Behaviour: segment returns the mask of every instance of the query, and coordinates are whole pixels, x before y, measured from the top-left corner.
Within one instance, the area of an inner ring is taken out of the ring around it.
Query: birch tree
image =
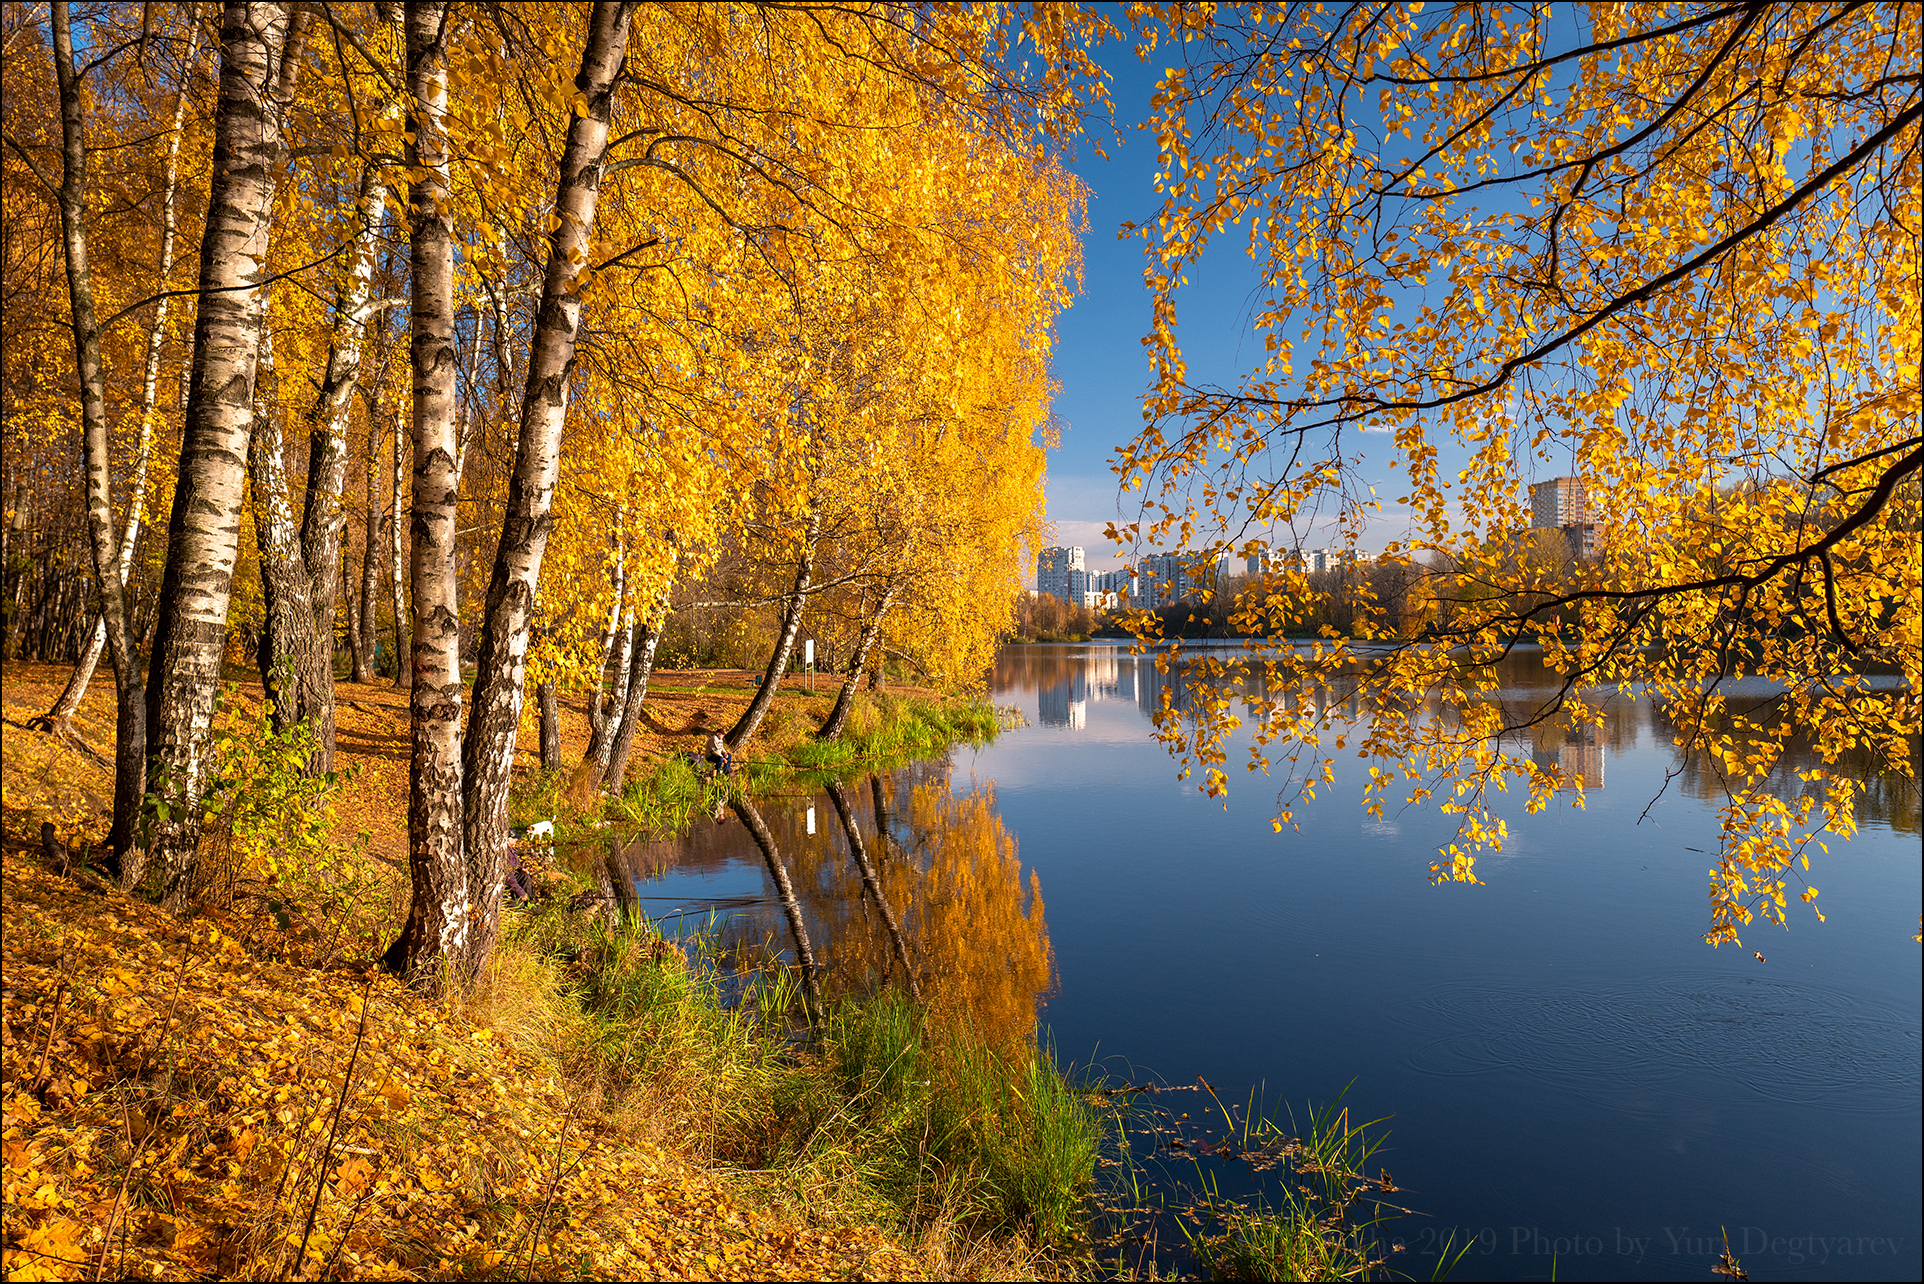
[[[266,302],[265,275],[282,138],[269,94],[281,60],[288,16],[282,4],[228,0],[221,15],[221,65],[209,207],[201,247],[193,362],[147,688],[148,788],[159,800],[148,856],[161,864],[166,899],[178,905],[191,893],[200,836],[199,803],[206,784],[212,719],[236,563],[260,336]],[[123,860],[122,879],[132,882],[143,873],[143,860]]]
[[[409,833],[410,909],[401,935],[387,953],[387,964],[418,987],[437,990],[452,980],[465,960],[472,927],[471,888],[462,847],[461,724],[463,699],[455,561],[457,530],[456,348],[452,208],[446,128],[448,5],[440,0],[409,0],[406,9],[408,167],[413,177],[409,198],[413,471],[411,582],[414,613],[409,667],[411,684]]]
[[[85,223],[86,145],[81,85],[75,68],[70,10],[65,2],[52,6],[53,54],[59,89],[62,132],[62,178],[58,192],[69,295],[73,351],[80,389],[89,536],[101,605],[101,616],[117,681],[114,819],[111,840],[116,858],[129,867],[136,818],[144,785],[145,714],[142,685],[135,662],[113,513],[104,378]]]
[[[157,404],[163,345],[173,297],[167,288],[175,263],[179,184],[179,161],[188,103],[187,86],[198,64],[201,30],[198,20],[186,22],[186,42],[164,164],[161,197],[161,241],[155,274],[157,301],[149,329],[139,403],[135,412],[138,428],[134,459],[129,478],[126,517],[121,526],[116,567],[124,596],[134,554],[145,519],[145,500],[157,426]],[[59,697],[40,723],[57,735],[65,735],[85,694],[107,641],[107,623],[103,613]],[[116,841],[116,854],[123,849]]]
[[[542,293],[531,343],[515,463],[482,626],[472,714],[464,743],[465,818],[469,889],[476,910],[471,940],[476,969],[492,949],[497,928],[506,854],[508,788],[524,694],[530,625],[548,537],[568,401],[568,386],[581,319],[580,278],[593,247],[595,217],[617,81],[624,62],[633,5],[597,0],[592,11],[562,158]]]

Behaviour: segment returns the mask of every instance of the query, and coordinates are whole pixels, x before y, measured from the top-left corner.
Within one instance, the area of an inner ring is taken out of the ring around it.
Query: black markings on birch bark
[[[542,290],[532,337],[516,453],[482,626],[471,717],[463,744],[464,818],[469,883],[475,907],[470,966],[477,971],[493,947],[498,922],[506,853],[508,789],[522,704],[532,616],[547,539],[553,525],[552,504],[559,475],[568,386],[580,322],[580,273],[588,262],[617,79],[625,54],[632,8],[628,3],[597,0],[590,15],[588,36],[575,86],[585,108],[569,114]]]
[[[409,197],[414,470],[410,566],[414,605],[413,637],[409,663],[412,684],[409,819],[410,909],[402,934],[385,955],[388,965],[420,989],[435,991],[460,982],[471,930],[470,889],[462,847],[461,734],[462,696],[455,586],[456,497],[455,460],[455,338],[448,154],[442,123],[447,108],[446,3],[410,0],[405,9],[409,141],[406,160],[414,177]]]
[[[773,700],[799,630],[811,583],[817,541],[822,517],[818,508],[811,513],[804,535],[795,582],[786,602],[776,648],[770,659],[754,698],[725,738],[727,745],[736,751],[752,736]]]
[[[284,4],[227,0],[221,16],[221,66],[208,211],[201,246],[196,321],[187,410],[147,687],[148,788],[164,802],[166,816],[156,815],[149,854],[162,867],[165,899],[177,906],[191,893],[200,836],[199,805],[208,764],[211,719],[218,683],[238,547],[258,348],[266,300],[264,287],[276,168],[281,148],[278,122],[267,100],[269,80],[279,60],[288,17]],[[123,879],[139,876],[137,859],[123,866]]]
[[[101,624],[116,676],[116,749],[114,817],[110,840],[124,877],[129,868],[138,874],[139,861],[131,852],[143,789],[146,716],[141,680],[136,666],[111,498],[111,472],[100,335],[95,310],[85,222],[86,154],[83,107],[74,61],[69,7],[55,2],[51,12],[55,66],[62,116],[62,181],[58,195],[69,290],[72,342],[80,392],[89,539],[101,609]]]

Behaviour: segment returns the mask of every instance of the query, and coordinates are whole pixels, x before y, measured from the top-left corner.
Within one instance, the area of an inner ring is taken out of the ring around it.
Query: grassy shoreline
[[[550,884],[536,908],[515,917],[501,944],[505,967],[573,976],[577,1058],[572,1074],[611,1110],[660,1092],[651,1114],[683,1121],[679,1143],[802,1206],[873,1222],[902,1240],[933,1276],[1086,1275],[1082,1233],[1103,1124],[1086,1094],[1068,1083],[1049,1052],[1028,1040],[1010,1047],[936,1018],[894,986],[833,1002],[808,1022],[791,972],[772,967],[754,976],[741,1003],[723,1003],[713,942],[702,935],[667,943],[646,922],[575,916],[560,907],[595,888],[590,881],[550,864],[539,872]],[[725,779],[695,768],[683,755],[663,757],[619,795],[584,795],[565,772],[528,776],[513,800],[514,822],[552,821],[558,847],[615,830],[661,838],[678,836],[737,792],[754,797],[900,765],[994,738],[1003,715],[985,701],[863,694],[838,741],[814,741],[805,718],[780,719]]]
[[[85,839],[104,834],[111,770],[91,746],[111,742],[111,692],[98,683],[74,723],[81,747],[24,729],[66,677],[55,666],[8,666],[4,794],[6,1267],[9,1278],[334,1275],[373,1278],[1094,1278],[1155,1278],[1159,1267],[1124,1245],[1152,1201],[1176,1217],[1199,1268],[1226,1279],[1297,1267],[1366,1275],[1375,1263],[1329,1231],[1331,1204],[1264,1208],[1162,1192],[1151,1200],[1122,1138],[1144,1118],[1101,1076],[1070,1077],[1034,1037],[999,1042],[890,988],[838,1000],[805,1023],[792,973],[774,966],[749,976],[746,999],[725,1003],[712,941],[665,942],[646,921],[583,909],[586,880],[538,860],[536,903],[510,913],[486,974],[447,1003],[427,1003],[375,964],[405,910],[405,692],[342,683],[341,782],[320,804],[334,833],[294,869],[269,877],[236,852],[229,899],[178,919],[90,873]],[[839,743],[811,739],[833,694],[786,687],[731,782],[754,796],[900,764],[994,737],[1009,711],[916,689],[863,694]],[[606,797],[582,792],[575,772],[542,773],[524,756],[513,795],[514,823],[551,818],[562,841],[618,829],[670,837],[712,811],[722,792],[686,762],[700,735],[645,736],[629,787]],[[712,726],[745,701],[751,674],[668,674],[650,698]],[[587,736],[585,708],[564,706],[564,753],[577,761]],[[235,726],[259,725],[259,695],[242,684],[230,701]],[[62,850],[50,866],[38,843],[41,821],[53,822]]]
[[[987,700],[937,696],[931,693],[859,693],[841,735],[834,741],[818,741],[812,734],[833,699],[785,691],[754,741],[739,755],[732,780],[716,781],[689,763],[700,741],[690,736],[678,747],[655,751],[620,792],[596,793],[581,789],[578,769],[565,767],[556,772],[526,772],[517,779],[510,801],[511,822],[518,827],[545,819],[553,823],[558,840],[582,835],[615,824],[662,838],[679,836],[714,805],[724,785],[754,794],[773,791],[800,780],[819,780],[857,771],[887,770],[916,759],[936,756],[959,744],[982,744],[996,737],[1001,716]]]
[[[340,756],[349,770],[326,807],[338,839],[320,870],[274,878],[240,868],[231,901],[176,920],[91,873],[87,841],[103,835],[111,779],[93,746],[111,743],[111,691],[97,683],[74,724],[81,746],[24,730],[66,677],[56,666],[8,666],[4,825],[6,1003],[7,1274],[21,1279],[206,1273],[265,1278],[317,1271],[374,1278],[571,1276],[873,1278],[1061,1274],[1065,1183],[1033,1174],[1061,1161],[1029,1144],[1088,1114],[1063,1090],[1047,1114],[1025,1104],[1060,1082],[1051,1062],[935,1029],[888,994],[830,1009],[813,1037],[798,1041],[780,978],[765,978],[750,1005],[724,1006],[702,959],[661,941],[647,924],[574,911],[560,870],[534,910],[511,912],[491,966],[468,993],[431,1005],[381,972],[373,960],[404,911],[405,692],[342,683]],[[912,689],[863,696],[840,745],[810,739],[833,695],[788,686],[734,778],[753,791],[903,761],[996,732],[992,707]],[[602,824],[673,833],[712,804],[713,789],[684,764],[691,737],[643,739],[630,787],[606,800],[568,791],[569,773],[523,772],[514,797],[519,820],[553,817],[561,834]],[[747,675],[667,675],[649,703],[706,710],[710,726],[747,698]],[[258,693],[243,682],[232,703],[239,725],[258,716]],[[62,853],[54,869],[39,854],[40,822],[53,822]],[[578,759],[587,721],[578,703],[563,748]]]

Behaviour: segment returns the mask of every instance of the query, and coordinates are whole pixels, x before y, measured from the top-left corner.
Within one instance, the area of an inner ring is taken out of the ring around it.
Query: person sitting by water
[[[532,885],[514,844],[510,844],[507,851],[507,870],[505,882],[505,890],[515,904],[523,904],[532,900]]]
[[[710,733],[704,760],[724,775],[732,774],[732,755],[726,745],[721,732],[717,730]]]

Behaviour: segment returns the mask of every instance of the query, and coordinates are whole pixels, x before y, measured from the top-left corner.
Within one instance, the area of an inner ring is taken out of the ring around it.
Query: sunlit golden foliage
[[[1541,711],[1593,723],[1604,694],[1640,683],[1667,707],[1683,751],[1711,762],[1725,792],[1707,940],[1733,940],[1755,914],[1783,923],[1787,895],[1816,898],[1804,875],[1816,833],[1853,833],[1855,784],[1842,756],[1860,748],[1916,788],[1920,700],[1920,271],[1919,28],[1899,6],[1464,5],[1137,7],[1144,56],[1167,60],[1154,105],[1165,207],[1145,236],[1156,305],[1149,422],[1116,463],[1144,512],[1119,538],[1237,546],[1255,529],[1334,521],[1352,549],[1382,505],[1357,468],[1366,431],[1406,477],[1392,500],[1410,525],[1385,556],[1410,561],[1419,611],[1360,610],[1349,636],[1256,661],[1270,686],[1358,681],[1377,692],[1438,695],[1455,716],[1432,719],[1392,700],[1353,745],[1306,706],[1257,719],[1249,767],[1266,769],[1272,745],[1313,782],[1331,779],[1337,748],[1371,759],[1367,804],[1434,801],[1462,824],[1433,867],[1436,877],[1475,881],[1474,857],[1505,837],[1488,792],[1516,782],[1539,809],[1555,783],[1500,745],[1510,717],[1488,695],[1496,656],[1539,645],[1557,688]],[[1222,237],[1244,241],[1264,284],[1253,322],[1265,354],[1227,390],[1189,382],[1177,323],[1180,284]],[[1528,520],[1521,483],[1549,469],[1582,477],[1598,529],[1599,557],[1547,559],[1511,538]],[[1224,700],[1198,699],[1192,727],[1165,712],[1164,737],[1221,794],[1227,735],[1240,722]],[[1242,595],[1237,622],[1252,633],[1284,634],[1317,609],[1302,574],[1280,570]],[[1807,736],[1823,757],[1788,788],[1771,771],[1790,739]],[[1762,708],[1733,709],[1722,687],[1756,677],[1781,685]]]

